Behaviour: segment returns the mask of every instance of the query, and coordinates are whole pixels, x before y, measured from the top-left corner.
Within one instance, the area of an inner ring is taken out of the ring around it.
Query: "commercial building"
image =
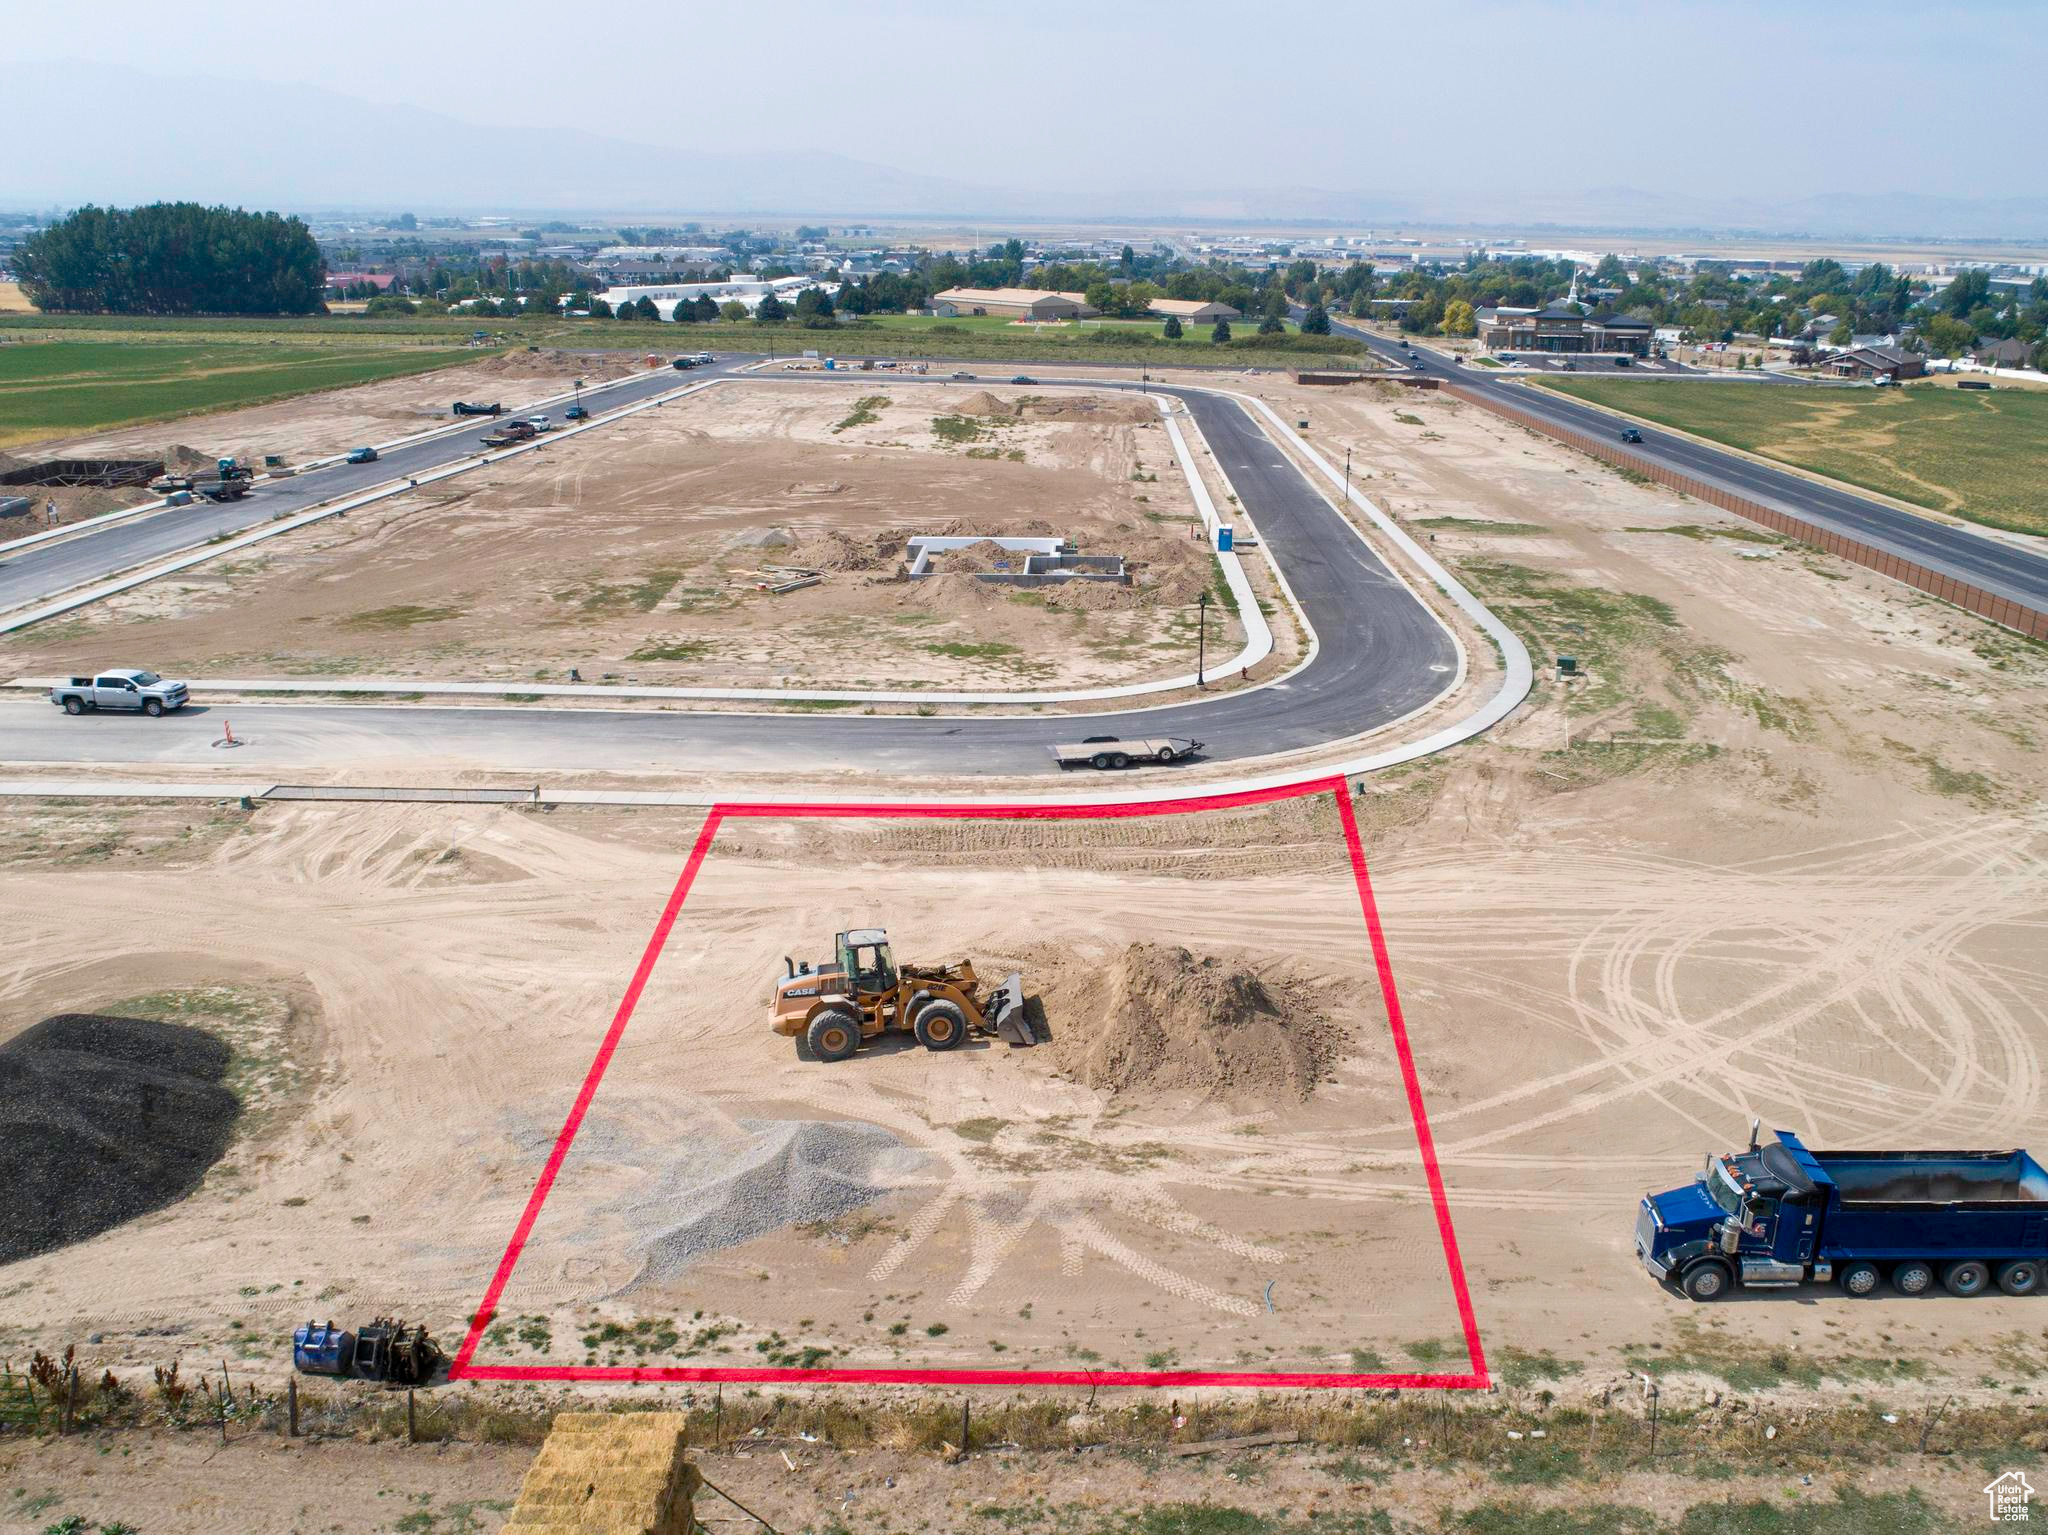
[[[816,287],[835,294],[839,285],[800,275],[766,280],[754,276],[737,276],[724,282],[637,284],[611,287],[598,294],[615,312],[623,305],[635,304],[642,296],[653,301],[663,321],[672,319],[677,303],[706,296],[719,305],[736,300],[752,312],[771,291],[782,302],[791,304],[804,289]]]
[[[1561,299],[1539,309],[1502,307],[1481,309],[1476,313],[1478,338],[1483,347],[1494,352],[1593,353],[1624,353],[1641,357],[1650,355],[1654,327],[1651,322],[1616,315],[1600,316],[1585,314],[1576,306]]]
[[[1241,311],[1230,305],[1212,301],[1177,300],[1157,297],[1148,306],[1150,314],[1177,317],[1185,324],[1212,325],[1219,321],[1235,321],[1241,318]]]
[[[937,315],[946,318],[983,315],[1019,320],[1050,321],[1079,319],[1099,313],[1087,305],[1083,294],[1020,288],[981,289],[975,288],[954,288],[934,295],[930,305]]]

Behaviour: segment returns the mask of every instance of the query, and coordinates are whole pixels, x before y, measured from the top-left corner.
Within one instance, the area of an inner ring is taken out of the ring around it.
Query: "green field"
[[[2009,531],[2048,535],[2048,392],[2005,388],[1968,392],[1926,384],[1886,390],[1604,379],[1545,379],[1544,387],[1908,502]]]
[[[411,345],[331,346],[283,341],[144,342],[107,340],[68,340],[0,346],[0,447],[185,415],[243,406],[314,391],[344,387],[479,360],[478,350]]]
[[[950,319],[881,315],[819,329],[738,321],[683,324],[538,316],[477,321],[458,316],[391,317],[332,316],[297,319],[141,318],[108,316],[0,315],[0,341],[137,339],[155,342],[265,342],[369,350],[408,345],[460,345],[481,328],[502,345],[664,352],[697,349],[771,353],[787,356],[812,348],[826,355],[1027,361],[1036,359],[1156,366],[1313,368],[1365,363],[1364,344],[1348,337],[1257,336],[1255,322],[1237,325],[1232,342],[1219,346],[1194,327],[1181,341],[1166,341],[1155,322],[1090,322],[1079,326],[1028,328],[987,316]]]

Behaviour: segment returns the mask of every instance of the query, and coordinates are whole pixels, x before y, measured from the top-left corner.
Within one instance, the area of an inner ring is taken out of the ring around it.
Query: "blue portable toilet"
[[[1218,525],[1216,547],[1218,552],[1229,552],[1233,550],[1233,542],[1234,528],[1230,525]]]

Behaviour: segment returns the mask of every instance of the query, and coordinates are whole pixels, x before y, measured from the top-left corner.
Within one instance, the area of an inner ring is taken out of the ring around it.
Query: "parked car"
[[[373,447],[364,446],[350,451],[347,456],[347,462],[351,464],[373,463],[377,461],[379,457],[378,451]]]
[[[524,418],[525,423],[533,428],[536,433],[545,433],[552,430],[552,421],[550,415],[543,414]]]
[[[1622,442],[1626,444],[1641,444],[1643,439],[1639,430],[1632,427],[1622,429],[1620,436]]]
[[[187,684],[182,681],[167,681],[151,671],[124,668],[105,671],[89,676],[72,676],[51,689],[48,700],[75,717],[91,710],[138,712],[154,717],[183,708],[188,700]]]

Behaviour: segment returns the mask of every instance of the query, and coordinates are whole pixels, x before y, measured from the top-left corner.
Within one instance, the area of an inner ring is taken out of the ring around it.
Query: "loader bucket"
[[[1013,973],[990,992],[985,1005],[984,1015],[991,1028],[1002,1038],[1014,1047],[1028,1047],[1037,1044],[1036,1034],[1025,1010],[1025,997],[1020,973]]]

